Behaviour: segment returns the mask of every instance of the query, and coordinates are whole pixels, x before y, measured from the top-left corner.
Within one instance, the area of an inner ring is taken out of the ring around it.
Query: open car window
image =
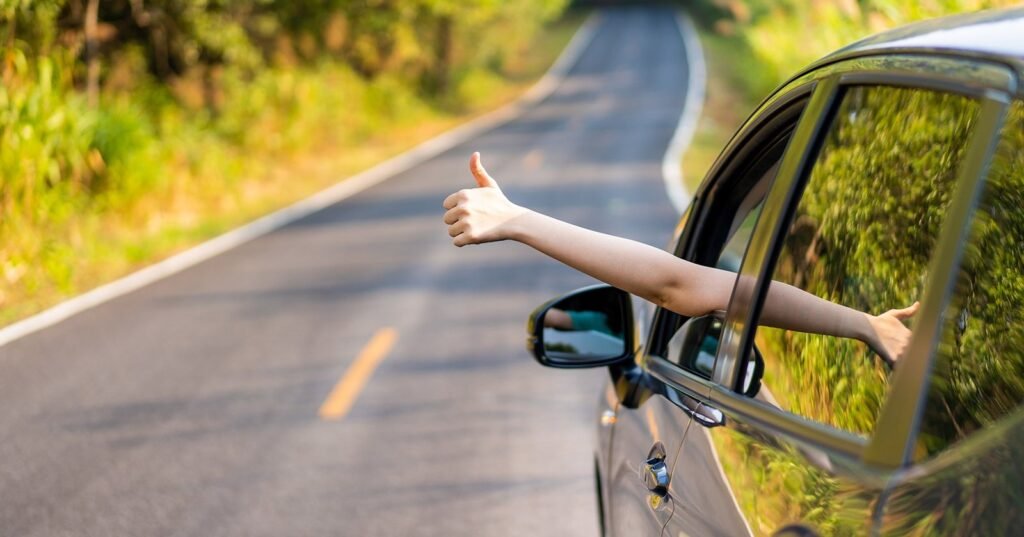
[[[699,232],[692,239],[694,253],[682,257],[697,263],[737,272],[741,264],[765,199],[772,183],[777,175],[793,129],[807,101],[801,99],[789,105],[760,137],[758,149],[747,154],[741,162],[737,162],[731,175],[716,182],[712,199],[700,210],[703,214]],[[673,336],[679,338],[678,332],[688,318],[667,310],[662,310],[658,328],[653,337],[649,353],[654,357],[664,359],[676,366],[705,379],[710,379],[710,372],[717,349],[717,341],[705,343],[707,358],[697,363],[669,352],[669,343]],[[682,252],[685,248],[677,248],[677,252]]]

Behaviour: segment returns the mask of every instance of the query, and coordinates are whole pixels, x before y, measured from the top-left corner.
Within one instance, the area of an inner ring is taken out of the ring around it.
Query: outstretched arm
[[[685,316],[695,316],[726,308],[736,277],[735,273],[691,263],[649,245],[589,230],[552,218],[511,203],[483,167],[478,153],[473,153],[469,167],[479,187],[455,192],[444,201],[445,222],[456,246],[504,240],[518,241],[595,278]],[[894,361],[904,352],[911,333],[901,322],[916,311],[917,305],[875,316],[827,301],[783,283],[772,282],[761,318],[763,324],[784,329],[858,339],[867,343],[888,362]]]

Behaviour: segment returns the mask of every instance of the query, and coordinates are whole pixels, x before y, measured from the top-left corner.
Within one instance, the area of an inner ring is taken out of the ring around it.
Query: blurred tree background
[[[579,24],[580,15],[549,26],[564,13],[566,0],[0,0],[0,211],[0,325],[300,197],[370,165],[472,115],[511,99],[548,66]]]
[[[696,0],[689,3],[700,21],[715,34],[740,41],[749,53],[736,55],[743,64],[735,66],[742,71],[747,91],[759,99],[787,78],[824,55],[873,34],[917,21],[960,13],[967,13],[987,9],[1022,5],[1019,0]]]
[[[564,16],[569,0],[5,0],[0,0],[0,273],[0,324],[7,323],[299,198],[400,151],[472,115],[511,99],[544,71],[583,19],[579,12]],[[685,4],[700,19],[711,70],[708,113],[686,160],[686,176],[697,181],[752,105],[785,77],[825,53],[871,33],[921,18],[1012,4],[1012,0],[694,0]]]
[[[699,127],[683,161],[683,176],[689,189],[694,191],[726,142],[758,103],[786,79],[826,54],[873,34],[920,20],[987,9],[1022,5],[1020,0],[687,0],[678,2],[691,12],[698,23],[708,67],[706,101]]]

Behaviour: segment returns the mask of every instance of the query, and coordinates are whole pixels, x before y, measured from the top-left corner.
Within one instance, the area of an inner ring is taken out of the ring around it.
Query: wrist
[[[862,322],[859,323],[855,330],[855,337],[869,346],[873,348],[877,348],[877,332],[874,327],[874,322],[876,317],[866,312],[862,312]]]
[[[508,219],[503,227],[503,239],[511,240],[524,243],[527,243],[532,235],[532,230],[535,226],[536,220],[539,214],[529,209],[515,205],[513,205],[515,215]]]

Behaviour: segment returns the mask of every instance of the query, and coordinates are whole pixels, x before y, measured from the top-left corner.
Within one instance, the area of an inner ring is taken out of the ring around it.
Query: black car
[[[738,272],[728,310],[690,319],[660,308],[654,311],[647,333],[640,333],[631,297],[607,285],[582,289],[541,306],[531,317],[529,346],[541,363],[558,368],[607,367],[611,374],[600,403],[595,469],[602,530],[607,535],[1018,535],[1024,530],[1024,285],[1024,9],[942,19],[878,35],[830,55],[794,77],[763,102],[732,139],[707,176],[678,225],[673,253],[694,262]],[[861,311],[876,313],[920,301],[907,351],[892,367],[859,341],[759,326],[766,288],[776,280]],[[554,308],[588,320],[575,330],[545,328],[544,317]]]

